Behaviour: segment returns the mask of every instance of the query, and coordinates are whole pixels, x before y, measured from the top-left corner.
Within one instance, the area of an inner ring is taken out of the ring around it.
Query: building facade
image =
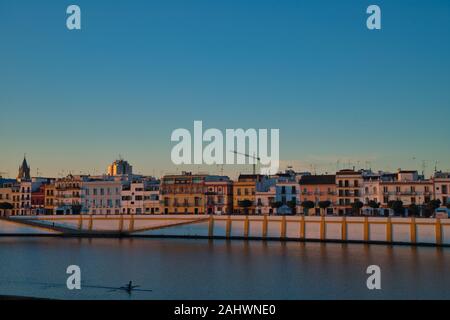
[[[110,165],[108,167],[107,172],[109,176],[111,176],[132,175],[132,166],[126,161],[122,159],[120,159],[115,161]]]
[[[81,195],[83,208],[82,209],[82,214],[97,215],[109,215],[120,214],[121,206],[121,199],[122,185],[120,181],[103,179],[90,179],[81,183]]]
[[[207,176],[204,183],[205,191],[205,212],[208,214],[227,214],[227,215],[232,213],[233,199],[233,184],[229,177],[225,176]]]
[[[163,214],[205,214],[205,179],[207,175],[199,174],[193,174],[190,172],[184,172],[180,175],[168,175],[163,177],[161,183],[161,209]]]
[[[381,200],[381,206],[384,208],[388,208],[390,201],[402,201],[404,207],[409,206],[413,204],[418,205],[423,205],[433,199],[433,182],[418,175],[418,172],[413,170],[407,171],[401,170],[396,174],[387,176],[390,178],[382,177],[380,179],[380,184],[379,189],[381,193],[379,197]]]
[[[336,207],[337,203],[337,198],[336,175],[305,175],[300,180],[299,185],[301,192],[301,201],[310,201],[314,202],[315,206],[314,210],[314,214],[318,215],[321,213],[321,209],[318,204],[323,201],[330,201],[330,206],[326,210],[326,214],[337,214],[335,207]]]
[[[52,215],[52,214],[56,214],[55,210],[56,206],[56,192],[55,181],[52,182],[52,183],[44,185],[44,204],[45,214]]]
[[[55,182],[55,214],[60,215],[65,215],[80,214],[82,211],[82,203],[81,190],[83,182],[87,181],[88,177],[80,175],[76,176],[70,174],[66,177],[57,179]]]
[[[357,171],[350,169],[344,169],[336,172],[336,193],[337,191],[336,200],[336,208],[338,215],[346,215],[354,213],[353,207],[353,203],[358,202],[363,202],[363,196],[362,194],[364,186],[363,185],[364,180],[363,177],[366,172],[362,170]]]
[[[436,172],[433,178],[434,198],[441,201],[441,207],[447,207],[450,203],[450,199],[449,195],[450,189],[450,173],[446,172]]]

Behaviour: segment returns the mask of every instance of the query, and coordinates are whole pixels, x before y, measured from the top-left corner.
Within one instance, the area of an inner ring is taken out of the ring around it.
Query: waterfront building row
[[[76,214],[104,215],[115,214],[253,214],[260,215],[308,213],[310,215],[346,215],[355,213],[355,203],[360,203],[360,213],[369,214],[376,212],[390,212],[391,201],[400,201],[406,208],[413,205],[422,206],[433,200],[439,200],[441,207],[449,206],[450,173],[436,172],[432,178],[426,179],[415,170],[399,170],[395,173],[377,172],[349,169],[339,171],[335,174],[313,175],[307,172],[298,173],[290,169],[272,176],[266,176],[255,174],[242,174],[234,181],[225,176],[202,174],[193,174],[187,171],[181,174],[164,176],[159,180],[153,177],[134,175],[129,164],[122,160],[114,162],[109,168],[109,174],[100,176],[78,175],[69,175],[63,178],[31,178],[28,165],[25,158],[16,179],[0,179],[0,213],[14,215],[53,214],[59,215]]]

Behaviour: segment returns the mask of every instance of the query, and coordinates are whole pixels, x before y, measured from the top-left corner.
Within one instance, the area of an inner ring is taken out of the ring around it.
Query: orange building
[[[303,175],[299,181],[301,194],[301,201],[311,201],[315,203],[315,207],[314,210],[316,215],[320,214],[319,202],[324,201],[330,201],[331,204],[329,208],[327,208],[327,214],[331,214],[336,213],[334,208],[336,205],[336,175]]]
[[[50,215],[55,213],[56,201],[56,187],[54,183],[55,182],[48,184],[44,184],[44,205],[45,213]]]
[[[160,196],[162,213],[167,214],[205,214],[205,179],[207,175],[199,174],[193,174],[189,172],[184,172],[180,175],[167,175],[162,178],[160,187],[161,197]]]

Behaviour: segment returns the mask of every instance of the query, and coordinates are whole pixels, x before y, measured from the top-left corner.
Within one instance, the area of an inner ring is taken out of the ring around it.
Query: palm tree
[[[328,207],[330,207],[331,203],[331,202],[327,200],[325,201],[320,201],[318,204],[321,209],[322,209],[323,213],[322,215],[325,216],[326,214],[326,212],[325,212]]]
[[[304,214],[307,215],[308,215],[309,210],[315,207],[315,203],[312,201],[303,201],[301,204],[301,205],[304,209]]]

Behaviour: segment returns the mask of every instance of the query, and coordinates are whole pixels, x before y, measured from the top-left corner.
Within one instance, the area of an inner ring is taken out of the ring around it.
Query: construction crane
[[[256,173],[256,166],[257,162],[261,160],[260,157],[258,157],[254,155],[252,156],[248,154],[239,152],[234,150],[230,152],[232,152],[238,155],[242,155],[246,157],[251,159],[256,160],[253,164],[253,175],[257,174]]]

